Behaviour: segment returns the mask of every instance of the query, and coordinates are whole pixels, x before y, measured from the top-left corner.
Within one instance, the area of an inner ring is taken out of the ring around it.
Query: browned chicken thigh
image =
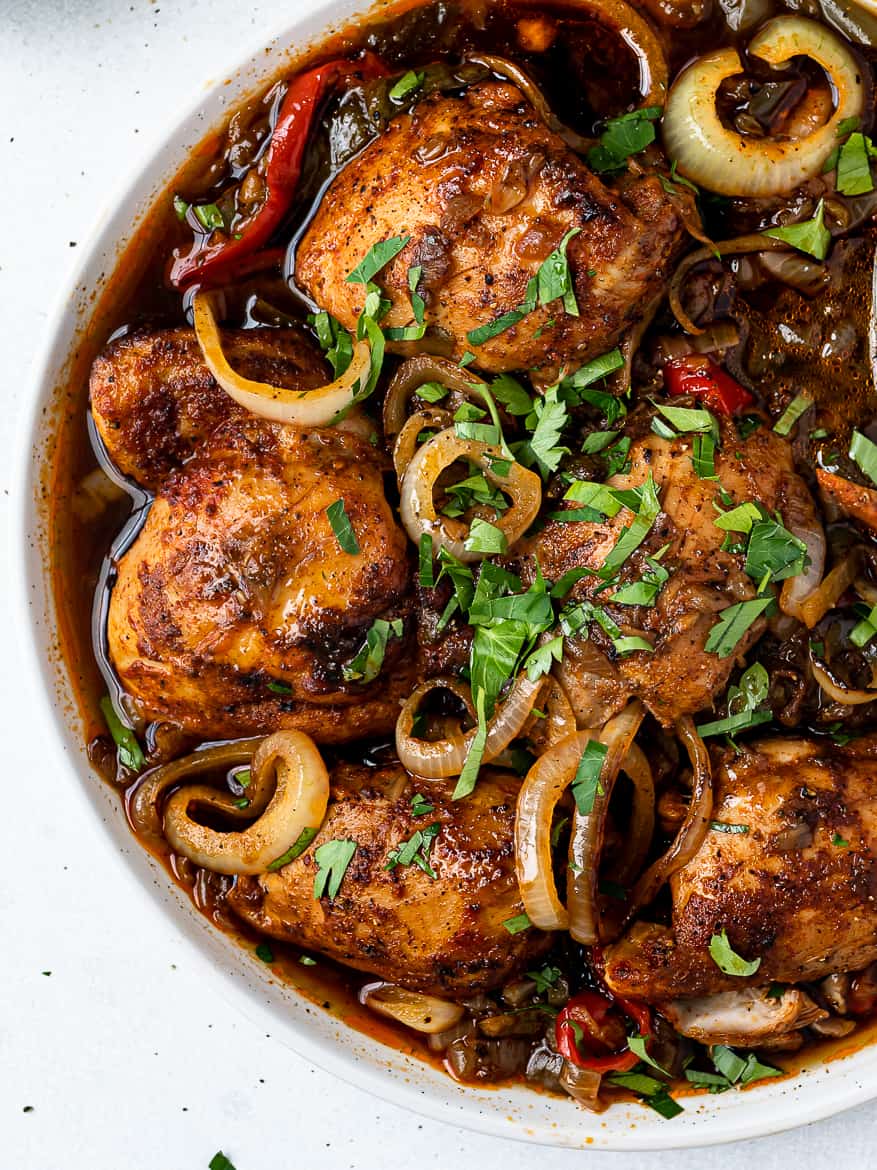
[[[315,301],[352,329],[364,304],[365,287],[345,279],[374,244],[389,237],[410,236],[410,242],[377,278],[392,304],[384,324],[401,327],[412,322],[409,269],[422,268],[416,290],[426,303],[426,324],[450,338],[455,358],[472,349],[481,368],[493,372],[537,368],[543,381],[610,348],[664,283],[682,235],[679,217],[655,175],[627,185],[622,192],[607,188],[538,117],[517,88],[505,83],[487,83],[469,89],[460,97],[432,96],[396,119],[332,183],[297,251],[296,279]],[[567,315],[559,302],[536,310],[483,344],[473,344],[466,334],[516,309],[524,301],[528,281],[568,232],[577,230],[567,248],[580,315]]]
[[[653,642],[654,653],[639,651],[617,659],[610,640],[592,623],[589,637],[567,638],[561,674],[582,726],[596,726],[622,707],[630,696],[639,696],[662,723],[671,727],[679,717],[704,710],[725,689],[734,664],[763,633],[764,620],[755,621],[742,637],[734,653],[724,658],[705,650],[705,642],[722,609],[755,596],[757,586],[744,571],[744,555],[722,549],[728,534],[713,523],[721,510],[746,501],[760,502],[772,513],[779,510],[786,523],[819,528],[819,520],[806,485],[794,471],[790,446],[763,426],[741,443],[730,420],[721,420],[722,447],[714,462],[719,481],[700,478],[692,465],[692,435],[670,441],[650,432],[635,438],[629,452],[630,470],[611,477],[608,484],[624,490],[642,485],[651,473],[658,490],[661,510],[645,542],[621,568],[620,585],[637,580],[650,570],[643,559],[668,546],[660,563],[671,574],[652,607],[612,604],[613,588],[597,591],[603,582],[596,576],[585,577],[572,589],[572,599],[593,599],[626,631],[640,633]],[[549,521],[530,545],[546,577],[556,582],[567,571],[582,568],[598,570],[633,514],[625,509],[603,523]],[[734,502],[716,507],[720,486]]]
[[[204,737],[230,737],[292,726],[324,743],[388,732],[395,723],[400,698],[410,689],[409,668],[403,650],[408,631],[408,549],[385,496],[381,458],[367,442],[336,430],[304,431],[254,420],[226,423],[205,440],[183,468],[171,474],[160,489],[139,537],[121,560],[109,610],[108,637],[111,660],[121,682],[146,717],[172,722]],[[386,655],[379,673],[364,662],[347,678],[374,620],[385,622]],[[360,551],[343,550],[326,509],[342,500]]]
[[[90,381],[90,398],[93,418],[111,459],[122,472],[147,489],[156,491],[169,472],[178,466],[222,423],[230,419],[245,420],[253,417],[219,387],[204,362],[193,330],[179,328],[129,334],[109,344],[93,363]],[[300,329],[261,329],[223,331],[224,350],[231,365],[245,377],[294,389],[315,389],[331,378],[322,357]]]
[[[514,824],[517,777],[486,768],[474,793],[467,800],[452,801],[454,782],[414,780],[398,765],[376,771],[357,766],[341,766],[332,773],[332,799],[321,831],[304,854],[275,873],[239,878],[229,896],[229,904],[247,923],[277,939],[317,950],[347,965],[416,990],[461,998],[499,986],[549,944],[548,936],[531,929],[512,934],[502,923],[522,913],[514,866]],[[315,850],[332,839],[356,842],[356,849],[335,900],[314,898]],[[435,822],[442,826],[425,853],[434,878],[414,863],[387,868],[390,853]],[[424,815],[413,815],[411,798],[419,792],[434,810]]]
[[[737,989],[749,984],[794,983],[818,980],[831,973],[862,969],[877,958],[877,739],[871,735],[839,748],[829,740],[771,739],[747,745],[738,756],[732,749],[716,754],[714,820],[721,824],[746,827],[735,832],[710,831],[695,857],[670,880],[673,899],[672,928],[641,923],[605,953],[607,983],[614,993],[658,1002]],[[760,960],[757,971],[748,979],[724,974],[709,955],[710,938],[725,929],[733,949],[747,960]]]

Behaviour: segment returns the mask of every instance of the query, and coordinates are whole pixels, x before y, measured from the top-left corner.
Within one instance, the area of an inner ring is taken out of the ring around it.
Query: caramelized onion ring
[[[439,677],[420,684],[412,693],[404,705],[397,721],[395,739],[398,759],[409,772],[429,780],[460,775],[477,729],[435,741],[424,740],[413,735],[414,721],[423,698],[433,689],[448,689],[465,703],[471,715],[475,712],[468,686],[455,679]],[[531,683],[526,673],[521,671],[506,698],[499,704],[488,726],[483,762],[490,763],[521,733],[543,687],[543,678]]]
[[[676,731],[684,743],[693,768],[691,797],[685,818],[669,848],[638,880],[633,890],[620,927],[626,926],[641,908],[650,904],[663,884],[676,872],[687,864],[699,849],[707,833],[713,806],[713,797],[711,763],[707,749],[691,718],[687,716],[677,721]]]
[[[821,689],[836,702],[845,706],[856,706],[877,701],[877,690],[872,691],[853,688],[849,687],[835,676],[826,662],[815,655],[811,645],[810,654],[810,663],[813,676]]]
[[[433,996],[409,990],[390,983],[378,982],[362,986],[358,997],[361,1003],[376,1012],[424,1034],[438,1034],[455,1026],[463,1017],[464,1009],[461,1005]]]
[[[430,439],[416,451],[404,473],[400,491],[400,512],[404,527],[414,543],[418,545],[421,534],[427,533],[431,536],[435,553],[442,546],[460,561],[469,562],[481,560],[485,554],[468,550],[464,546],[467,530],[465,524],[437,514],[433,496],[434,486],[441,473],[459,459],[466,458],[479,465],[488,481],[512,498],[512,506],[496,520],[495,525],[503,532],[510,548],[518,540],[534,521],[541,505],[541,481],[538,475],[513,461],[507,475],[501,477],[491,468],[491,460],[504,460],[499,448],[458,437],[452,427]]]
[[[398,434],[393,452],[393,461],[397,476],[397,480],[400,484],[405,471],[418,447],[418,439],[423,430],[430,429],[444,430],[452,424],[452,415],[444,410],[431,408],[422,410],[410,416],[405,422]]]
[[[633,742],[628,749],[621,771],[629,777],[633,786],[633,799],[630,821],[625,834],[623,855],[609,876],[619,884],[626,887],[638,875],[646,858],[653,838],[655,822],[655,792],[652,770],[644,752]]]
[[[126,812],[134,831],[154,844],[164,841],[160,811],[160,806],[165,794],[182,780],[190,776],[249,763],[264,737],[254,737],[200,748],[194,752],[144,773],[126,797]],[[245,815],[247,819],[260,813],[268,802],[269,793],[254,790],[249,793],[250,805]]]
[[[305,391],[297,391],[245,378],[233,370],[223,353],[213,297],[210,293],[199,291],[193,299],[194,328],[204,361],[216,381],[231,398],[255,415],[277,422],[304,427],[320,427],[330,425],[337,416],[353,404],[357,391],[367,381],[371,367],[370,348],[365,341],[355,342],[351,362],[344,374],[325,386]]]
[[[859,549],[854,549],[838,565],[834,567],[819,585],[799,602],[795,610],[790,609],[781,593],[780,603],[785,613],[789,613],[811,629],[836,605],[842,595],[855,581],[860,568],[861,559]],[[790,582],[784,582],[783,594],[786,586]]]
[[[420,387],[429,382],[438,382],[470,399],[484,401],[477,388],[487,386],[481,378],[462,368],[457,364],[444,358],[424,354],[408,359],[399,366],[388,387],[383,408],[383,427],[385,436],[390,437],[399,434],[405,422],[408,403]]]
[[[808,611],[804,609],[805,602],[819,593],[824,573],[826,553],[826,538],[820,522],[813,527],[787,512],[784,518],[787,529],[806,545],[809,564],[803,572],[785,580],[782,585],[779,602],[780,610],[802,622],[810,628],[816,623],[805,620],[805,613],[818,613],[821,603],[818,597]],[[835,586],[842,578],[842,574],[835,579]],[[839,597],[846,585],[836,593]]]
[[[788,251],[790,246],[778,239],[758,234],[752,234],[714,243],[696,250],[683,258],[677,266],[668,288],[668,299],[670,307],[677,321],[687,334],[698,336],[704,334],[705,330],[694,323],[682,307],[681,298],[682,287],[691,270],[700,263],[727,255],[772,251]]]
[[[206,785],[183,787],[170,796],[164,810],[164,833],[173,850],[205,869],[226,874],[261,874],[294,845],[305,830],[318,830],[326,813],[329,795],[329,776],[320,754],[312,740],[300,731],[284,730],[270,735],[260,744],[252,759],[250,784],[258,791],[276,775],[275,791],[258,819],[242,831],[217,831],[192,820],[189,810],[193,806],[212,809],[235,819],[252,815],[252,806],[242,811],[237,808],[231,795]]]
[[[697,59],[679,74],[670,91],[663,123],[663,139],[668,157],[676,161],[679,171],[703,188],[728,196],[764,197],[784,193],[819,174],[830,153],[836,148],[838,124],[862,114],[864,85],[861,68],[841,39],[826,26],[796,15],[781,15],[766,23],[750,41],[747,52],[774,67],[781,67],[798,55],[814,60],[827,73],[836,97],[834,114],[821,127],[806,136],[790,140],[768,139],[746,136],[723,126],[716,108],[716,93],[722,81],[745,71],[735,48],[720,49]]]

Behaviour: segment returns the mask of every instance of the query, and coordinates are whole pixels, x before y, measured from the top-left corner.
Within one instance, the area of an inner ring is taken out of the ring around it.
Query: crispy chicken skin
[[[384,324],[402,326],[413,322],[407,272],[414,266],[423,268],[417,290],[426,303],[426,323],[452,337],[456,359],[472,348],[482,369],[495,372],[537,368],[545,381],[564,366],[569,370],[610,347],[665,281],[682,234],[679,217],[654,176],[626,186],[623,193],[607,188],[537,116],[517,88],[505,83],[487,83],[471,88],[461,97],[429,96],[409,114],[400,115],[331,185],[297,251],[296,279],[315,301],[352,329],[364,304],[365,286],[344,280],[376,242],[403,234],[412,238],[397,258],[377,277],[392,305]],[[565,315],[559,303],[542,308],[478,347],[467,341],[466,333],[518,307],[524,299],[527,284],[541,263],[571,229],[580,231],[567,246],[580,316]]]
[[[230,419],[245,420],[251,416],[219,387],[205,365],[193,330],[179,328],[148,332],[135,332],[110,343],[93,363],[90,380],[90,396],[93,418],[110,457],[120,470],[143,487],[156,492],[169,472],[178,466],[222,423]],[[299,329],[260,329],[223,331],[224,350],[231,365],[245,377],[301,390],[317,388],[331,378],[320,354]]]
[[[372,447],[355,436],[330,429],[310,432],[254,420],[224,424],[161,487],[138,539],[120,561],[107,624],[110,655],[121,682],[146,717],[175,723],[203,737],[230,737],[293,726],[323,743],[388,732],[395,724],[399,700],[411,687],[403,649],[408,632],[409,550],[385,497],[381,460]],[[370,685],[343,681],[343,668],[361,648],[374,618],[404,619],[404,637],[390,637],[381,675]],[[342,551],[325,510],[341,498],[361,549],[356,555]]]
[[[464,801],[452,801],[453,781],[416,781],[398,765],[377,770],[346,764],[332,773],[332,801],[319,834],[303,855],[276,873],[238,879],[228,898],[231,906],[249,925],[276,938],[318,951],[342,963],[413,989],[448,996],[467,996],[499,986],[548,945],[548,937],[532,929],[511,935],[502,922],[523,912],[514,867],[514,822],[517,779],[510,774],[485,768],[474,793]],[[340,839],[355,841],[358,846],[334,901],[314,898],[315,849],[325,842]],[[435,879],[414,865],[385,869],[389,852],[435,821],[442,826],[428,854]],[[434,806],[434,813],[414,817],[410,800],[419,791]]]
[[[660,563],[672,574],[653,607],[612,605],[612,589],[596,593],[600,578],[586,577],[573,588],[572,599],[592,598],[606,609],[617,623],[652,638],[656,652],[639,651],[613,662],[612,642],[591,624],[591,641],[568,638],[561,672],[582,727],[600,724],[634,695],[640,697],[663,724],[671,727],[680,716],[702,711],[724,690],[737,657],[745,653],[764,630],[764,621],[756,621],[739,642],[736,653],[723,659],[703,649],[719,612],[734,603],[754,597],[757,587],[744,571],[744,556],[721,550],[727,533],[715,526],[718,483],[698,477],[692,464],[692,436],[669,441],[649,432],[632,441],[629,472],[615,475],[608,482],[616,488],[640,486],[651,472],[658,487],[662,511],[645,542],[621,569],[621,584],[638,580],[649,570],[643,559],[670,544]],[[716,469],[722,486],[737,503],[758,501],[790,521],[816,527],[820,524],[807,487],[793,469],[790,446],[763,426],[741,443],[730,420],[722,420],[722,450],[716,454]],[[554,582],[570,569],[600,567],[632,513],[625,509],[604,523],[550,521],[531,544],[545,576]],[[630,424],[633,435],[643,424],[638,418]]]
[[[605,952],[607,984],[617,994],[657,1001],[704,995],[751,984],[790,983],[818,980],[834,972],[862,969],[877,958],[877,737],[871,736],[838,748],[830,740],[770,739],[746,746],[738,756],[731,749],[715,753],[716,822],[748,826],[748,833],[710,831],[696,856],[670,880],[673,901],[672,928],[641,923]],[[724,975],[708,953],[710,937],[725,928],[733,950],[747,959],[761,958],[757,972],[747,979]]]

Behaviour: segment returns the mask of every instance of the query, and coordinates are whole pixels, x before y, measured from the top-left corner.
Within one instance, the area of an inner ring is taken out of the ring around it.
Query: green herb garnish
[[[334,900],[338,893],[347,869],[357,849],[356,841],[341,839],[335,839],[324,843],[315,850],[313,855],[318,867],[314,883],[314,899],[321,899],[326,893],[330,901]]]
[[[139,772],[145,767],[146,761],[145,756],[134,732],[131,728],[123,724],[116,711],[109,696],[104,696],[100,701],[100,708],[105,720],[108,729],[116,745],[118,762],[130,771]]]
[[[361,552],[357,538],[345,509],[344,498],[340,498],[327,507],[326,513],[339,546],[343,551],[351,555],[357,555]]]
[[[404,630],[403,619],[394,619],[390,621],[376,618],[367,633],[365,642],[354,658],[342,668],[345,681],[353,681],[365,684],[372,682],[380,673],[390,636],[402,637]]]
[[[831,235],[824,223],[824,201],[820,199],[813,218],[803,222],[766,230],[761,234],[784,241],[793,247],[821,261],[825,259],[831,242]]]
[[[319,827],[308,827],[303,829],[293,845],[282,855],[267,865],[267,872],[276,872],[300,856],[315,838],[319,831]]]
[[[708,949],[713,960],[723,973],[730,976],[745,977],[753,975],[761,965],[761,958],[757,958],[751,961],[746,960],[734,951],[730,943],[724,927],[720,934],[713,934],[710,940]]]

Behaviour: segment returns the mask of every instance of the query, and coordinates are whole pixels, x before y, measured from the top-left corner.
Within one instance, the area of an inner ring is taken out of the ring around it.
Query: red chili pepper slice
[[[583,1054],[580,1044],[586,1049],[589,1044],[604,1047],[618,1037],[623,1028],[617,1017],[617,1008],[637,1024],[641,1036],[648,1036],[651,1032],[651,1014],[646,1005],[623,999],[612,1001],[595,992],[585,991],[574,997],[558,1015],[555,1025],[555,1038],[559,1053],[577,1067],[599,1072],[628,1071],[636,1065],[640,1058],[628,1048],[604,1056]],[[576,1038],[577,1028],[582,1034],[581,1041]]]
[[[303,73],[291,82],[280,109],[267,151],[264,178],[267,195],[261,207],[238,229],[234,238],[224,236],[215,243],[208,242],[212,237],[196,241],[186,255],[176,254],[168,277],[175,288],[182,289],[196,281],[208,283],[234,276],[251,262],[254,253],[265,244],[282,221],[292,202],[300,176],[303,158],[310,131],[323,98],[333,86],[354,76],[366,81],[388,73],[382,62],[373,53],[365,53],[360,60],[335,59]]]
[[[667,363],[663,368],[666,389],[671,396],[691,395],[702,400],[710,409],[730,417],[754,405],[753,396],[718,365],[702,355],[690,355]]]

